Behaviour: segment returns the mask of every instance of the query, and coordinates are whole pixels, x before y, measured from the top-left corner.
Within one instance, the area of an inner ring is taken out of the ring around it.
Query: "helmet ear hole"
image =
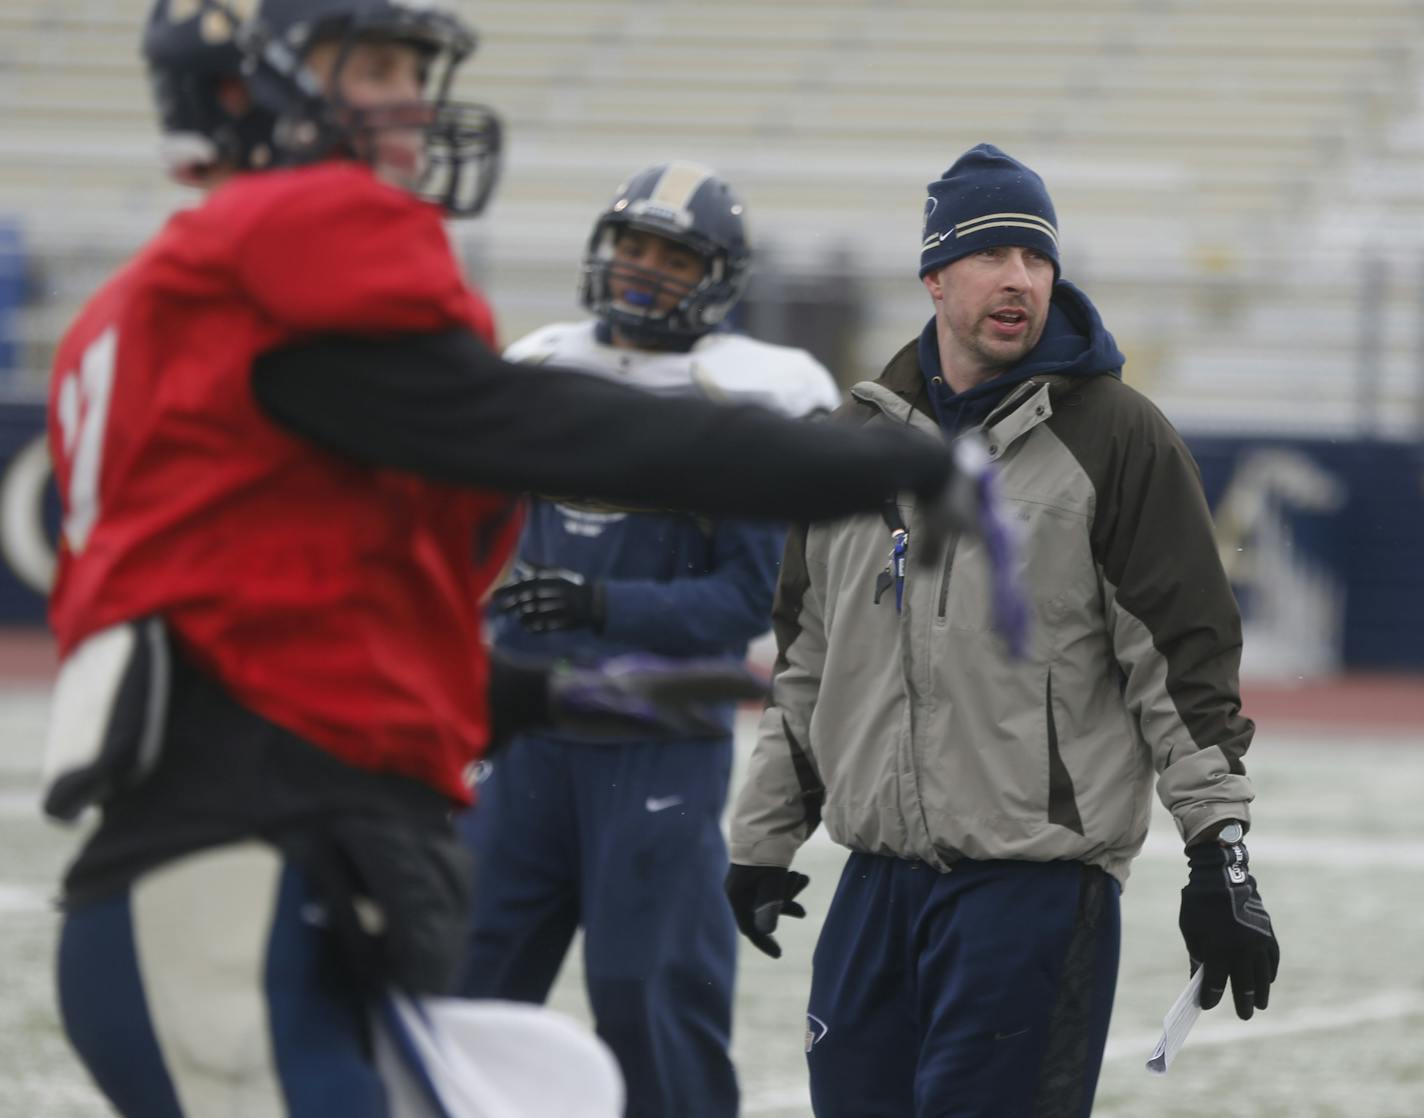
[[[241,117],[253,107],[252,98],[244,82],[237,75],[219,78],[215,85],[215,100],[225,113],[235,118]]]

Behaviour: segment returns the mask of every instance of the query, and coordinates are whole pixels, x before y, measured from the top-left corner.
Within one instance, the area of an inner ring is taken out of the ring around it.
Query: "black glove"
[[[560,732],[597,740],[651,739],[726,736],[725,703],[765,699],[766,683],[740,663],[726,660],[669,659],[649,654],[629,654],[593,667],[552,666],[548,676],[548,711],[552,727]]]
[[[1248,871],[1248,853],[1243,841],[1231,842],[1206,842],[1188,846],[1189,881],[1182,891],[1179,925],[1195,972],[1198,964],[1205,970],[1199,1004],[1209,1010],[1221,1000],[1229,977],[1238,1018],[1249,1019],[1256,1008],[1267,1008],[1270,986],[1277,976],[1279,950],[1270,919],[1259,896],[1254,878]]]
[[[521,563],[516,566],[513,578],[495,590],[492,596],[493,606],[502,613],[514,614],[527,630],[538,633],[583,628],[601,632],[604,620],[604,603],[601,583],[588,581],[579,573],[563,569],[539,567]]]
[[[798,918],[805,917],[804,907],[793,899],[809,884],[809,877],[784,867],[742,865],[732,863],[725,881],[725,890],[732,907],[738,929],[760,950],[772,958],[779,958],[783,951],[772,935],[782,915]]]

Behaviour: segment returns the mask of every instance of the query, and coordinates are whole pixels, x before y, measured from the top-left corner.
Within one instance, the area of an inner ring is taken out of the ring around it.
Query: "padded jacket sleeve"
[[[773,610],[773,625],[778,649],[770,700],[761,718],[757,741],[732,812],[730,843],[731,861],[747,865],[790,866],[795,853],[819,825],[825,790],[811,750],[810,728],[827,652],[820,592],[807,561],[807,526],[798,524],[789,533]]]

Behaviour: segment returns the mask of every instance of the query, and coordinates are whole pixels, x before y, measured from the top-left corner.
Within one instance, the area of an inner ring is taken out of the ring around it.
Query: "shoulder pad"
[[[504,359],[512,362],[541,365],[546,363],[587,365],[596,362],[595,352],[599,348],[593,334],[593,323],[555,323],[540,328],[509,345],[503,352]]]
[[[694,383],[710,398],[758,404],[792,417],[807,417],[830,412],[841,404],[841,394],[830,372],[807,352],[797,348],[771,344],[732,334],[714,334],[702,339],[692,350]]]

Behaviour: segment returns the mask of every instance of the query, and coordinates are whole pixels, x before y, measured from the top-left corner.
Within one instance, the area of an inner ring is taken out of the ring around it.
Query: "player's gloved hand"
[[[1255,1009],[1267,1008],[1270,986],[1278,974],[1279,950],[1270,919],[1259,896],[1254,878],[1248,871],[1248,854],[1243,841],[1209,841],[1188,846],[1189,880],[1182,893],[1179,923],[1194,970],[1198,964],[1204,968],[1200,1005],[1207,1010],[1219,1003],[1229,979],[1237,1014],[1242,1020],[1251,1018]]]
[[[495,590],[492,596],[493,606],[502,613],[514,615],[526,630],[538,633],[584,628],[601,631],[604,620],[604,603],[601,583],[587,581],[582,574],[568,570],[521,563],[516,565],[511,580]]]
[[[948,537],[964,532],[983,539],[990,566],[993,625],[1017,658],[1026,654],[1029,631],[1029,601],[1020,570],[1020,547],[1017,529],[999,492],[997,474],[982,438],[973,432],[957,438],[952,445],[955,468],[937,493],[922,497],[924,532],[913,553],[921,564],[937,565]]]
[[[794,899],[809,883],[809,876],[784,867],[744,865],[733,863],[729,869],[724,886],[739,930],[760,950],[772,958],[779,958],[783,951],[772,935],[781,916],[805,917],[805,909]]]
[[[619,657],[595,667],[575,667],[561,664],[551,667],[548,678],[548,709],[552,726],[559,732],[592,739],[617,740],[726,736],[725,707],[726,703],[764,699],[767,684],[739,662],[709,659],[671,659],[640,653]]]

